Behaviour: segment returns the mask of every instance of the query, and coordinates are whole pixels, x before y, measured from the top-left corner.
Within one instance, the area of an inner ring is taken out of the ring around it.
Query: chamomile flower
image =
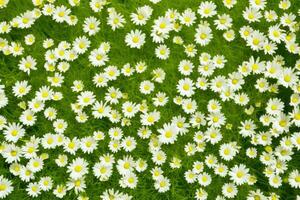
[[[188,57],[195,57],[197,53],[197,50],[195,45],[193,44],[186,44],[188,45],[184,45],[184,51]]]
[[[222,137],[223,137],[222,134],[221,134],[219,129],[214,127],[212,127],[208,128],[205,132],[205,137],[206,141],[210,142],[211,144],[215,144],[221,141]]]
[[[169,190],[171,185],[169,179],[162,176],[163,177],[161,177],[157,180],[155,182],[154,186],[157,191],[161,193],[165,192]]]
[[[126,19],[125,21],[124,16],[117,12],[112,8],[110,9],[109,7],[108,12],[109,10],[109,15],[107,19],[107,23],[110,27],[111,25],[112,30],[115,31],[117,29],[124,27],[125,22],[126,24]]]
[[[26,167],[24,166],[22,166],[20,170],[20,172],[19,176],[21,180],[25,182],[29,182],[30,180],[34,179],[34,173]]]
[[[158,133],[160,133],[159,138],[160,142],[164,144],[171,144],[175,142],[177,138],[178,132],[178,131],[177,127],[172,124],[164,124],[162,129],[157,129]]]
[[[100,29],[99,27],[100,23],[101,22],[94,17],[89,17],[84,20],[83,29],[83,30],[86,34],[87,32],[89,36],[95,35]]]
[[[194,12],[189,8],[187,9],[180,15],[179,19],[181,24],[188,26],[188,27],[193,25],[194,24],[196,19],[196,15],[195,12]]]
[[[21,97],[24,96],[29,93],[31,89],[31,85],[28,84],[28,81],[24,80],[25,81],[17,81],[13,87],[12,90],[13,90],[13,94],[17,97]]]
[[[122,92],[118,89],[120,88],[109,87],[105,96],[105,100],[111,104],[116,104],[118,103],[120,98],[122,97]]]
[[[79,94],[81,95],[79,95],[77,100],[78,104],[85,107],[85,106],[92,105],[95,101],[95,96],[93,92],[89,91],[84,91]]]
[[[26,111],[23,111],[20,117],[20,121],[25,125],[30,126],[34,125],[36,121],[36,116],[35,116],[33,111],[29,110],[24,110]]]
[[[257,9],[262,10],[264,9],[267,3],[265,0],[249,0],[249,2],[250,6]]]
[[[162,165],[166,162],[167,156],[165,152],[161,150],[160,150],[153,152],[152,159],[152,161],[157,165]]]
[[[84,153],[88,153],[89,154],[93,152],[95,150],[96,150],[98,144],[97,143],[96,139],[95,139],[91,136],[87,136],[89,137],[85,137],[81,139],[81,146],[80,144],[81,149]]]
[[[32,183],[29,183],[28,188],[27,186],[26,190],[29,196],[34,197],[38,197],[41,193],[41,189],[38,183],[36,182]]]
[[[44,114],[45,118],[51,121],[55,119],[56,119],[57,114],[57,110],[56,109],[52,107],[49,107],[44,110]]]
[[[218,176],[224,177],[226,176],[228,172],[228,168],[225,164],[219,163],[220,164],[216,164],[214,170],[215,174],[220,175]]]
[[[228,8],[229,9],[233,8],[234,6],[237,2],[237,0],[223,0],[223,2],[224,6]]]
[[[241,185],[247,182],[248,177],[249,179],[250,173],[249,175],[249,170],[245,165],[241,164],[239,165],[235,165],[234,168],[233,166],[229,172],[230,179],[236,184],[239,185]]]
[[[153,10],[150,6],[146,5],[145,6],[139,7],[136,9],[136,13],[131,13],[130,17],[132,22],[136,25],[145,25],[150,18],[152,14]]]
[[[232,27],[232,21],[233,21],[231,17],[229,16],[231,15],[225,14],[221,14],[223,15],[218,15],[218,19],[214,20],[214,24],[215,24],[217,29],[220,30],[226,30]]]
[[[199,24],[197,29],[196,30],[195,38],[195,42],[201,45],[201,46],[205,46],[209,44],[213,37],[211,28],[207,25],[203,25]]]
[[[193,70],[194,66],[194,65],[191,61],[187,60],[182,60],[179,64],[179,65],[178,69],[180,73],[187,76],[191,74]]]
[[[235,38],[235,34],[234,30],[230,29],[230,30],[225,31],[223,35],[224,38],[229,42],[233,41]]]
[[[42,14],[46,16],[49,16],[53,15],[53,14],[55,10],[55,6],[54,5],[49,3],[50,4],[44,4],[42,11]]]
[[[107,181],[110,177],[112,174],[112,167],[111,165],[107,165],[104,163],[99,162],[97,163],[93,166],[93,172],[96,177],[101,181]]]
[[[76,195],[77,194],[81,192],[85,192],[84,191],[86,187],[85,177],[81,177],[76,179],[71,178],[68,180],[67,185],[67,189],[69,190],[74,189]]]
[[[125,41],[126,45],[130,47],[131,48],[136,48],[140,49],[144,44],[145,42],[146,36],[142,31],[138,30],[133,30],[125,36]]]
[[[153,98],[153,104],[156,106],[163,106],[167,103],[169,98],[168,97],[165,93],[159,92],[155,95],[157,96]]]
[[[54,11],[52,16],[55,21],[59,23],[61,23],[67,21],[67,18],[71,12],[71,10],[66,7],[62,5],[63,6],[57,6]]]
[[[67,189],[65,186],[66,185],[57,185],[55,189],[53,190],[53,194],[58,198],[62,198],[66,195]]]
[[[7,197],[14,189],[13,185],[12,187],[12,182],[8,179],[4,177],[1,174],[0,179],[0,189],[1,187],[0,194],[0,198],[2,199]]]
[[[31,70],[35,70],[37,69],[36,67],[37,63],[35,59],[33,57],[29,56],[26,57],[21,59],[19,63],[19,65],[18,65],[20,70],[23,71],[29,75],[31,71]]]
[[[128,188],[127,187],[131,189],[132,189],[136,188],[138,181],[138,180],[137,176],[133,173],[127,173],[129,174],[125,174],[119,181],[120,186],[124,188]]]
[[[117,78],[120,74],[120,73],[119,69],[115,66],[109,65],[111,66],[106,67],[104,70],[104,71],[106,74],[106,76],[109,81],[116,80]]]
[[[233,198],[237,195],[238,191],[237,187],[232,183],[227,183],[223,185],[222,188],[222,193],[225,197],[229,198]]]
[[[144,94],[150,94],[154,89],[155,88],[153,83],[150,81],[142,81],[140,84],[140,88],[139,88],[141,93]]]
[[[6,7],[9,2],[9,0],[2,0],[4,1],[0,2],[0,8],[2,9]],[[6,196],[6,195],[5,194],[5,196]]]
[[[236,146],[236,144],[229,143],[225,143],[220,146],[219,153],[222,158],[223,159],[227,161],[231,160],[235,157],[238,152],[238,150]]]
[[[34,172],[34,173],[42,170],[44,164],[42,159],[38,157],[36,158],[34,158],[30,159],[28,163],[27,162],[27,167],[30,171]]]
[[[15,143],[21,138],[25,135],[25,130],[21,124],[17,123],[8,123],[5,127],[3,133],[6,141],[12,142]]]
[[[198,106],[197,105],[196,101],[191,99],[185,99],[184,101],[183,99],[182,105],[181,105],[185,113],[190,114],[195,112]]]
[[[9,54],[11,53],[12,55],[16,57],[17,56],[19,56],[23,54],[24,49],[20,43],[18,42],[12,42],[10,46],[8,48],[10,49],[7,49]],[[25,57],[29,60],[30,63],[33,59],[29,59],[33,57],[30,56]],[[25,64],[27,60],[25,60],[27,59],[23,60],[24,58],[20,61],[23,62],[24,60]]]
[[[33,45],[35,41],[35,36],[33,34],[29,34],[25,36],[25,44],[31,46],[29,45]]]
[[[170,49],[165,45],[162,45],[158,46],[155,50],[155,55],[160,59],[165,60],[169,58],[170,53]]]
[[[61,134],[65,131],[68,126],[68,124],[65,120],[61,119],[56,119],[53,123],[54,131],[57,133],[61,133]]]
[[[75,159],[68,165],[68,173],[70,173],[70,177],[74,179],[77,179],[82,177],[86,174],[88,173],[88,163],[83,158],[79,158],[79,157]]]
[[[234,102],[239,105],[242,105],[243,106],[248,104],[250,100],[249,99],[248,95],[245,93],[239,93],[235,95],[234,98]]]
[[[210,184],[212,180],[211,176],[207,173],[205,171],[204,173],[200,173],[198,176],[198,183],[202,186],[206,187],[206,186],[210,185]]]
[[[178,84],[177,85],[177,90],[179,94],[183,96],[190,97],[195,93],[194,90],[195,89],[194,84],[192,80],[188,78],[183,79],[179,80]]]
[[[273,10],[268,10],[270,11],[265,11],[264,14],[264,16],[267,22],[272,22],[277,20],[278,18],[278,17],[277,13]]]
[[[251,23],[253,22],[257,22],[261,20],[259,19],[263,16],[262,15],[259,9],[255,7],[248,7],[243,11],[243,15],[244,19],[245,19],[249,22]]]
[[[55,158],[55,162],[59,167],[63,167],[66,166],[68,161],[68,157],[65,155],[61,154],[59,155],[58,156],[56,160]]]
[[[208,194],[204,189],[200,188],[201,189],[197,189],[194,197],[195,197],[196,200],[206,200],[208,196]]]
[[[202,18],[206,18],[211,17],[217,14],[216,7],[216,6],[213,2],[209,1],[204,1],[203,3],[202,1],[199,7],[198,12]]]
[[[124,116],[130,118],[134,117],[139,110],[138,107],[138,105],[131,102],[127,102],[129,101],[125,102],[122,106],[122,110],[124,114]]]
[[[291,186],[291,187],[296,188],[300,188],[300,180],[299,182],[300,178],[300,174],[298,170],[296,169],[289,173],[288,182]]]
[[[105,0],[91,0],[89,3],[89,4],[91,8],[94,12],[100,12],[103,8],[108,2]]]
[[[0,115],[0,130],[3,130],[5,128],[7,121],[7,120],[4,116]]]
[[[96,67],[105,65],[105,64],[109,59],[106,53],[104,52],[99,48],[97,49],[92,50],[89,56],[89,60],[93,66],[97,66]]]
[[[90,46],[91,43],[87,37],[83,36],[81,37],[79,37],[74,40],[73,45],[73,49],[74,49],[76,53],[81,54],[85,53]]]
[[[51,177],[47,176],[45,177],[41,177],[39,183],[38,181],[39,186],[42,191],[48,191],[52,189],[53,185],[53,181]]]
[[[298,78],[295,74],[293,69],[291,68],[283,68],[280,74],[277,75],[279,75],[278,79],[279,77],[279,84],[283,85],[285,87],[289,87],[293,86],[297,81],[298,83]]]
[[[246,150],[246,155],[250,158],[255,158],[257,155],[257,150],[255,148],[251,147]]]

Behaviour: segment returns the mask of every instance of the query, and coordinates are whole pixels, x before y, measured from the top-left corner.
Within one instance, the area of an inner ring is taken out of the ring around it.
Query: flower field
[[[228,199],[247,200],[300,200],[300,33],[300,0],[0,0],[0,199],[18,200],[22,199],[137,200],[224,200]]]

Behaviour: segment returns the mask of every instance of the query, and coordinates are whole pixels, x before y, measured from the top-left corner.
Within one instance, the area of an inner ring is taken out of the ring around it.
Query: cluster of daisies
[[[268,1],[264,0],[249,0],[240,14],[246,25],[234,28],[230,10],[237,4],[237,0],[222,0],[223,13],[218,12],[218,6],[212,1],[201,1],[197,8],[185,8],[181,11],[170,8],[156,18],[152,16],[161,0],[150,0],[147,5],[142,5],[126,16],[116,9],[110,0],[89,0],[90,15],[82,20],[77,17],[73,7],[80,7],[83,2],[79,0],[70,0],[64,5],[60,5],[54,0],[32,0],[32,10],[28,10],[8,21],[0,21],[0,54],[17,59],[17,68],[27,77],[22,80],[15,80],[11,87],[6,87],[4,81],[0,82],[0,109],[4,111],[6,106],[13,106],[22,113],[12,121],[9,115],[0,115],[0,126],[1,138],[0,153],[13,178],[0,174],[0,198],[8,198],[15,188],[14,184],[16,180],[26,183],[25,190],[30,197],[40,197],[45,192],[51,192],[56,198],[68,198],[68,194],[75,194],[79,200],[88,200],[90,195],[87,191],[91,175],[100,182],[109,182],[115,173],[119,184],[105,190],[99,195],[100,199],[129,200],[135,198],[129,191],[137,189],[140,173],[150,173],[154,190],[158,193],[164,193],[171,190],[173,181],[165,171],[183,169],[182,179],[188,184],[197,185],[193,197],[198,200],[212,199],[214,195],[217,200],[238,198],[238,192],[248,187],[245,199],[280,199],[280,194],[275,192],[267,192],[261,189],[251,189],[262,177],[257,177],[258,171],[245,163],[238,162],[234,159],[243,156],[248,161],[257,163],[262,169],[260,175],[266,180],[266,186],[275,190],[286,184],[297,192],[300,188],[300,170],[289,163],[300,149],[300,59],[291,65],[284,56],[278,54],[280,47],[292,57],[300,56],[300,47],[298,41],[300,9],[297,13],[289,12],[293,3],[288,0],[280,0],[275,10],[266,9]],[[123,35],[123,41],[126,48],[143,49],[150,43],[155,45],[154,55],[156,59],[169,61],[172,52],[166,41],[182,47],[183,58],[177,64],[177,79],[175,83],[167,82],[167,70],[162,67],[152,68],[147,64],[147,60],[142,60],[117,66],[110,64],[110,52],[114,47],[110,41],[100,42],[92,49],[92,37],[103,31],[99,28],[101,23],[106,23],[114,33],[130,23],[135,27]],[[68,71],[72,71],[72,62],[79,58],[85,58],[97,71],[90,80],[73,79],[69,91],[76,96],[69,105],[77,126],[93,120],[110,124],[106,130],[94,130],[83,137],[65,134],[70,128],[70,123],[54,105],[66,98],[60,89],[64,84]],[[40,44],[45,52],[39,60],[24,50],[35,44],[38,39],[29,30],[40,17],[70,26],[80,26],[84,33],[71,41],[58,41],[53,38],[45,38]],[[226,46],[239,37],[242,39],[244,47],[260,54],[251,55],[231,72],[226,74],[214,73],[226,67],[229,60],[222,52],[213,55],[200,49],[212,43],[217,31],[223,32],[221,38]],[[130,81],[130,77],[146,74],[149,78],[138,82],[136,94],[141,96],[140,101],[133,101],[128,93],[113,83]],[[235,126],[228,122],[225,105],[228,101],[245,113],[246,117]],[[250,80],[254,80],[253,90],[260,95],[272,96],[265,102],[254,102],[244,85]],[[53,127],[38,138],[29,128],[40,126],[38,118],[45,118]],[[166,151],[169,146],[176,145],[186,134],[192,139],[177,148],[187,156],[173,155]],[[57,169],[66,173],[65,180],[58,181],[51,173],[47,174],[47,166],[51,161]],[[4,37],[17,29],[29,29],[21,42]],[[41,86],[32,85],[33,71],[48,74],[46,79]],[[139,157],[130,154],[140,146],[139,141],[148,144],[148,156]],[[200,110],[199,94],[204,95],[211,92],[215,96],[207,102],[205,110]],[[209,194],[206,189],[214,184],[214,179],[223,180],[218,194]],[[168,104],[172,104],[179,109],[173,111],[169,121],[162,118]],[[184,29],[189,29],[194,35],[194,41],[189,43],[179,33]],[[174,96],[159,89],[161,84],[170,84],[176,92]],[[233,140],[225,142],[221,140],[227,131],[236,134]],[[277,97],[281,90],[289,90],[288,96],[285,101]],[[0,9],[6,9],[10,0],[0,0]],[[140,126],[129,135],[126,130],[136,123]],[[256,23],[267,22],[265,30],[257,28]],[[92,88],[101,88],[104,94],[101,98]],[[94,17],[101,12],[107,12],[106,18]],[[95,156],[97,151],[97,161],[91,163],[89,155]],[[203,159],[194,160],[194,156],[202,155]],[[100,146],[108,150],[99,154]],[[187,167],[182,163],[191,159]],[[7,93],[11,94],[13,98],[8,98]],[[41,171],[48,175],[40,176]]]

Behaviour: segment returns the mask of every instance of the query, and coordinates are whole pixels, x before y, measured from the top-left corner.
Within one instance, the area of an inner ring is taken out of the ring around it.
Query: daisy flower
[[[71,10],[70,10],[66,7],[62,5],[63,6],[57,6],[54,11],[52,16],[55,21],[61,23],[67,20],[68,15],[71,13]]]
[[[233,8],[234,6],[237,2],[237,0],[223,0],[223,2],[224,6],[228,8],[229,9]]]
[[[195,89],[194,84],[192,80],[188,78],[184,78],[186,79],[182,79],[178,81],[177,88],[178,93],[180,93],[180,95],[190,97],[195,93],[194,90]]]
[[[126,45],[130,47],[131,48],[137,48],[139,49],[144,45],[146,36],[142,31],[138,30],[133,30],[125,36],[125,41]]]
[[[211,39],[213,38],[212,33],[212,31],[210,27],[206,25],[203,25],[199,24],[197,29],[196,30],[195,38],[195,42],[201,45],[202,46],[206,46],[209,42],[210,44]]]
[[[23,71],[29,75],[31,71],[31,70],[35,70],[37,69],[36,66],[37,62],[36,61],[33,57],[29,56],[26,57],[21,59],[18,65],[20,70]]]
[[[2,198],[2,199],[7,197],[14,189],[12,185],[12,182],[8,179],[4,178],[1,174],[0,179],[0,189],[1,187],[0,194],[0,198]]]
[[[91,43],[87,37],[83,36],[81,37],[79,37],[74,40],[73,45],[73,49],[74,49],[76,53],[81,54],[85,53],[90,46]]]
[[[227,29],[232,27],[232,21],[233,21],[231,17],[229,16],[231,15],[225,14],[221,14],[223,15],[218,15],[218,19],[214,20],[214,24],[215,24],[217,29],[220,30],[227,30]]]
[[[84,20],[83,29],[83,30],[86,34],[87,32],[89,36],[95,35],[100,29],[99,27],[100,23],[101,22],[94,17],[89,17]]]
[[[299,182],[300,178],[300,174],[298,170],[296,169],[289,173],[288,182],[291,186],[291,187],[296,188],[300,188],[300,180]]]
[[[70,173],[70,177],[74,179],[82,178],[84,175],[88,173],[88,164],[85,159],[79,157],[75,159],[68,165],[67,170],[68,168],[67,172]]]
[[[150,18],[152,14],[153,10],[150,6],[146,5],[145,6],[139,7],[136,9],[136,13],[131,13],[130,17],[133,24],[138,25],[145,25]]]
[[[0,8],[2,9],[6,7],[9,2],[9,0],[4,0],[0,2]]]
[[[103,9],[106,4],[108,4],[107,0],[91,0],[89,3],[89,4],[91,8],[94,12],[99,12]]]
[[[171,185],[169,179],[162,176],[162,177],[155,181],[155,182],[154,186],[156,190],[160,193],[163,193],[169,190]]]
[[[216,6],[213,2],[209,1],[204,1],[203,3],[202,1],[197,12],[199,13],[202,18],[208,18],[213,16],[217,14],[216,7]]]
[[[187,60],[183,60],[181,61],[180,61],[178,69],[180,73],[186,76],[190,75],[192,73],[194,66],[194,65],[191,61]]]
[[[140,88],[139,88],[141,93],[144,94],[150,94],[153,90],[154,92],[154,88],[155,88],[153,83],[150,81],[142,81],[140,84]]]
[[[29,93],[31,89],[31,85],[28,84],[28,81],[24,80],[25,81],[17,81],[13,87],[12,90],[13,90],[13,94],[17,97],[21,97],[24,96]]]
[[[15,143],[21,138],[25,135],[25,130],[21,124],[17,123],[8,123],[5,127],[4,131],[3,132],[6,142],[7,141]]]
[[[160,59],[165,60],[169,58],[170,53],[170,49],[165,45],[162,45],[158,46],[155,50],[155,55]]]
[[[38,183],[36,182],[32,183],[29,183],[29,184],[26,189],[27,192],[29,196],[34,197],[38,197],[41,193],[41,189]]]
[[[232,183],[227,183],[223,185],[222,188],[222,193],[225,197],[229,198],[233,198],[238,194],[238,190],[236,186]]]
[[[181,24],[188,26],[188,27],[193,25],[194,24],[196,19],[196,15],[195,12],[194,12],[189,8],[187,9],[180,15],[179,19]]]
[[[243,11],[243,14],[244,20],[245,18],[248,22],[252,23],[253,22],[259,22],[261,17],[262,17],[262,15],[259,9],[254,7],[248,7]]]
[[[263,10],[265,7],[267,3],[266,0],[249,0],[249,2],[250,6],[259,10]]]
[[[164,123],[163,128],[157,130],[158,132],[159,134],[160,132],[159,138],[160,142],[164,144],[173,144],[177,139],[178,131],[177,127],[172,124],[165,124]]]
[[[233,167],[232,168],[229,172],[230,179],[236,184],[239,185],[241,185],[247,182],[247,178],[248,179],[250,175],[249,174],[249,170],[245,165],[241,164],[240,165],[236,165]]]
[[[126,21],[123,16],[124,15],[120,15],[122,14],[116,12],[115,10],[111,8],[112,9],[108,9],[109,13],[109,15],[107,19],[107,23],[110,27],[111,25],[112,30],[115,31],[117,29],[124,27],[124,25],[126,22]]]
[[[79,104],[80,105],[86,107],[84,106],[92,105],[95,101],[95,96],[93,92],[89,91],[83,91],[85,92],[81,92],[77,99],[77,101]]]

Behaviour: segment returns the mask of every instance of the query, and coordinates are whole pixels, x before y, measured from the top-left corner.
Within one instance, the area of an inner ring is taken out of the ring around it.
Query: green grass
[[[73,27],[63,24],[56,23],[49,17],[41,16],[30,29],[26,30],[15,29],[8,34],[1,36],[11,41],[23,41],[24,36],[30,33],[35,34],[36,42],[32,47],[26,46],[24,55],[32,55],[38,61],[37,70],[28,75],[18,69],[19,58],[0,54],[0,77],[6,86],[6,93],[9,99],[9,105],[2,109],[0,111],[10,122],[17,121],[22,111],[17,105],[22,100],[30,100],[34,95],[33,91],[21,100],[15,98],[11,92],[11,88],[17,80],[28,80],[32,87],[32,91],[37,90],[40,86],[47,85],[46,77],[54,73],[45,71],[43,66],[45,49],[42,48],[42,43],[45,38],[53,38],[56,44],[63,40],[71,42],[77,37],[84,34],[82,30],[82,23],[85,17],[92,15],[101,20],[101,31],[94,36],[90,37],[92,44],[89,50],[98,47],[101,42],[110,42],[112,48],[109,54],[109,64],[121,67],[126,63],[134,64],[140,61],[146,61],[148,68],[145,73],[132,76],[128,78],[120,78],[110,84],[129,94],[129,100],[136,102],[146,99],[150,103],[153,96],[159,91],[167,92],[169,99],[169,103],[161,109],[161,120],[152,129],[160,128],[163,123],[167,122],[175,115],[187,116],[180,107],[172,103],[172,98],[177,94],[175,85],[182,76],[177,69],[180,60],[186,59],[182,46],[172,44],[172,37],[179,34],[187,44],[193,43],[196,24],[192,27],[184,27],[180,33],[171,33],[170,38],[165,42],[171,51],[170,57],[166,62],[155,58],[154,51],[156,45],[150,41],[151,19],[144,27],[137,27],[130,23],[129,15],[139,6],[151,3],[146,0],[112,0],[111,6],[124,15],[127,22],[124,28],[112,31],[106,23],[107,13],[104,9],[101,13],[92,13],[87,1],[82,0],[80,6],[72,9],[72,13],[78,17],[79,23]],[[86,194],[92,199],[99,199],[100,194],[106,189],[114,188],[134,196],[134,199],[181,200],[192,199],[199,184],[188,184],[184,179],[184,172],[192,167],[192,163],[197,160],[203,160],[206,155],[211,154],[218,155],[219,144],[236,140],[242,148],[241,153],[232,161],[228,163],[228,168],[238,163],[245,163],[250,169],[252,174],[258,177],[258,182],[253,186],[240,186],[238,195],[235,199],[244,199],[249,190],[260,189],[266,193],[275,192],[285,199],[294,199],[298,191],[285,184],[279,189],[270,188],[268,181],[262,173],[263,165],[257,160],[253,161],[245,157],[245,149],[250,146],[250,142],[242,138],[238,133],[238,127],[241,120],[252,119],[258,123],[258,117],[264,110],[265,104],[270,97],[280,97],[288,104],[290,91],[280,87],[280,91],[277,95],[269,93],[262,95],[253,87],[258,76],[249,76],[242,90],[251,96],[250,106],[260,101],[263,106],[255,109],[255,113],[249,117],[243,112],[244,108],[231,102],[221,103],[228,123],[234,124],[232,130],[222,129],[223,141],[215,146],[208,144],[204,153],[197,153],[189,158],[184,151],[184,145],[192,140],[193,134],[196,130],[191,128],[188,134],[179,137],[175,145],[162,146],[162,149],[167,153],[168,161],[175,155],[182,159],[183,167],[174,171],[166,164],[162,167],[166,176],[171,179],[171,190],[163,194],[159,194],[154,188],[152,179],[149,171],[154,165],[151,160],[151,155],[148,151],[148,140],[142,140],[136,134],[140,125],[138,116],[132,120],[132,126],[123,128],[125,135],[130,135],[135,137],[137,141],[137,148],[130,154],[135,158],[142,158],[147,160],[149,166],[146,172],[138,174],[139,180],[137,188],[133,190],[120,188],[118,182],[120,177],[114,167],[113,176],[106,182],[100,182],[93,176],[91,170],[86,179],[87,185]],[[95,73],[102,71],[103,67],[97,68],[91,66],[87,58],[89,51],[71,63],[71,69],[65,73],[65,80],[63,86],[55,90],[63,92],[64,97],[63,101],[47,103],[58,110],[58,117],[68,121],[68,128],[64,134],[71,138],[75,136],[80,138],[92,134],[94,130],[100,130],[106,132],[112,124],[106,119],[96,121],[91,115],[87,123],[81,124],[76,122],[75,115],[70,109],[70,104],[76,101],[76,94],[69,90],[74,80],[82,80],[86,90],[94,91],[98,99],[104,98],[105,88],[95,88],[91,80]],[[236,39],[229,44],[222,36],[223,32],[216,30],[212,25],[214,37],[210,44],[204,47],[197,46],[198,54],[205,52],[215,55],[220,54],[224,55],[228,61],[224,69],[215,70],[214,75],[226,75],[231,72],[236,71],[239,64],[248,59],[250,55],[257,56],[264,60],[271,59],[271,56],[266,56],[261,52],[252,52],[238,33],[239,28],[247,23],[243,18],[241,14],[248,4],[248,0],[239,0],[233,9],[229,10],[224,7],[220,1],[214,0],[218,7],[218,14],[227,13],[233,18],[233,28],[236,34]],[[64,183],[67,179],[65,168],[57,168],[54,159],[63,149],[49,150],[40,149],[40,153],[45,152],[49,153],[50,157],[45,163],[44,169],[35,176],[39,177],[50,174],[56,184]],[[196,11],[201,0],[162,0],[159,4],[151,5],[154,10],[151,20],[163,14],[168,8],[175,8],[181,12],[189,7]],[[0,174],[12,180],[15,188],[13,193],[7,197],[12,200],[30,199],[25,190],[27,184],[9,173],[8,166],[0,157]],[[163,84],[155,84],[155,92],[150,95],[142,95],[138,91],[140,81],[152,79],[151,71],[159,66],[166,71],[166,79]],[[0,10],[0,21],[9,20],[33,6],[30,0],[11,0],[7,8]],[[135,28],[143,30],[147,35],[146,43],[141,50],[131,49],[125,46],[124,39],[126,33]],[[52,124],[39,113],[37,122],[33,127],[27,128],[25,139],[33,135],[41,137],[48,132],[53,132]],[[207,103],[211,98],[219,99],[218,95],[210,91],[197,90],[193,98],[197,101],[199,111],[207,113]],[[213,175],[213,183],[205,189],[209,195],[209,199],[215,199],[216,195],[221,194],[221,188],[224,183],[229,182],[228,178],[219,178],[206,168],[207,172]],[[107,145],[109,141],[108,135],[105,140],[100,142],[99,148],[91,155],[83,155],[81,151],[77,152],[76,156],[81,156],[88,160],[91,166],[98,160],[98,156],[109,151]],[[286,51],[281,45],[277,53],[284,56],[287,66],[293,66],[297,58]],[[295,154],[289,165],[289,169],[299,169],[300,156]],[[278,9],[278,0],[268,2],[267,9],[275,9],[280,16],[284,11]],[[266,31],[269,24],[262,19],[262,22],[252,24],[255,28]],[[292,6],[288,11],[296,13],[300,6],[300,1],[292,0]],[[36,199],[55,199],[54,195],[50,192],[43,193]],[[63,199],[76,199],[75,193],[71,190]],[[119,151],[114,157],[119,158],[127,154],[123,151]],[[199,65],[198,56],[192,59],[194,65]],[[56,5],[63,4],[67,5],[67,1],[57,0]],[[198,76],[195,69],[191,76],[194,81]],[[4,141],[4,137],[0,134],[0,141]],[[69,161],[75,156],[69,156]],[[207,20],[212,24],[212,19]]]

